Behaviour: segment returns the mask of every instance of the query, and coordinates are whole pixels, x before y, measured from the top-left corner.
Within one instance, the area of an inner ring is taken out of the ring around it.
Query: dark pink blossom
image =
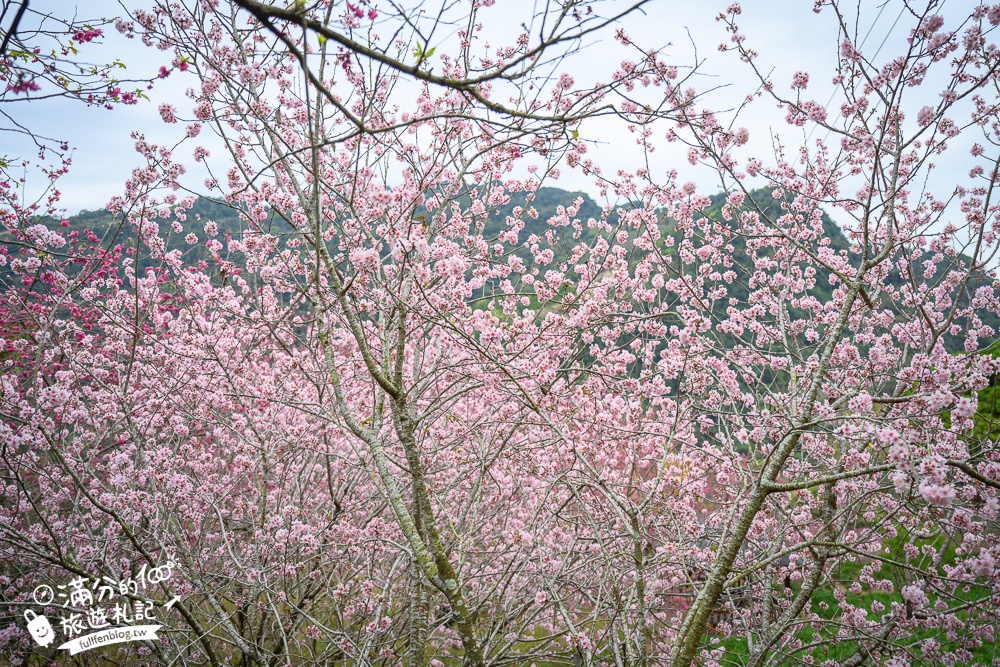
[[[79,43],[87,43],[103,36],[103,32],[102,29],[84,29],[73,33],[72,38]]]
[[[6,89],[16,94],[34,92],[42,89],[34,80],[28,79],[22,79],[16,84],[9,84]]]

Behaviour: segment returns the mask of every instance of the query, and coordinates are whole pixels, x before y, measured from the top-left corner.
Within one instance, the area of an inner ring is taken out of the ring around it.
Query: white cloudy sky
[[[67,140],[74,149],[73,170],[59,182],[63,204],[69,212],[102,207],[113,195],[121,194],[122,184],[138,161],[129,134],[138,130],[154,141],[171,142],[181,127],[162,123],[156,110],[161,102],[175,103],[185,116],[191,103],[183,98],[183,89],[192,83],[174,75],[149,91],[151,101],[110,111],[57,100],[5,106],[5,110],[33,126],[40,133]],[[727,108],[755,87],[745,69],[731,55],[719,53],[717,47],[727,36],[715,18],[732,1],[708,0],[653,0],[645,15],[633,17],[625,26],[637,42],[666,47],[667,59],[678,65],[689,65],[697,58],[703,61],[697,88],[721,87],[705,100],[705,105]],[[814,14],[811,0],[748,0],[740,24],[759,54],[758,66],[765,71],[774,70],[774,80],[789,82],[795,70],[814,71],[810,94],[825,104],[832,89],[828,85],[838,46],[836,27],[829,14]],[[866,51],[872,53],[881,47],[878,61],[895,52],[906,37],[899,29],[907,17],[897,24],[903,9],[901,2],[885,5],[874,0],[859,0],[859,5],[849,5],[849,11],[857,18],[861,36],[867,35]],[[97,60],[120,57],[134,76],[151,76],[170,59],[166,54],[126,40],[110,29],[103,45],[89,53]],[[610,125],[583,130],[597,141],[592,152],[598,155],[607,172],[618,168],[635,169],[640,158],[631,140],[620,134],[620,128]],[[781,114],[774,113],[773,105],[760,105],[738,123],[748,126],[759,150],[767,150],[772,129],[781,129]],[[497,0],[497,21],[530,16],[537,2],[532,0]],[[111,0],[79,2],[76,10],[81,17],[117,16],[123,9]],[[590,45],[574,66],[581,72],[608,67],[601,42]],[[655,168],[689,169],[681,151],[660,150]],[[595,188],[590,179],[566,170],[556,186],[593,192]],[[32,0],[32,9],[65,13],[72,8],[72,0]],[[0,154],[31,155],[31,149],[7,135]],[[943,0],[945,16],[964,12],[973,4],[967,0]],[[709,192],[718,188],[703,175],[692,171],[692,178]]]

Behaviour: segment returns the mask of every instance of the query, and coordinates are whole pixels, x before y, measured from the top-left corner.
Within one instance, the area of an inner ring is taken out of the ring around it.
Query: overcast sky
[[[35,127],[41,133],[67,140],[74,149],[72,171],[59,182],[63,204],[70,213],[102,207],[111,197],[122,193],[122,184],[138,161],[129,133],[143,132],[151,140],[172,144],[183,126],[163,124],[156,109],[164,100],[174,104],[189,118],[191,104],[182,93],[193,82],[173,75],[149,91],[150,100],[131,107],[120,107],[112,111],[56,100],[5,106],[5,110]],[[638,43],[665,47],[668,60],[681,67],[703,59],[697,89],[720,87],[704,101],[705,106],[728,108],[756,87],[741,64],[716,49],[728,37],[715,18],[730,3],[713,0],[687,1],[654,0],[645,16],[636,16],[624,26]],[[773,72],[777,82],[790,82],[795,70],[814,72],[809,95],[826,104],[832,89],[829,84],[837,54],[837,31],[828,14],[815,15],[812,0],[753,0],[745,2],[740,24],[759,54],[758,68]],[[906,35],[894,27],[903,9],[901,4],[882,5],[874,0],[860,0],[860,34],[867,37],[865,48],[870,54],[881,47],[879,60],[897,51]],[[122,58],[131,76],[154,76],[161,65],[169,64],[169,55],[125,39],[111,29],[102,45],[85,53],[95,60]],[[584,127],[583,136],[596,142],[592,149],[608,173],[619,168],[635,170],[642,156],[619,126]],[[787,131],[772,104],[762,104],[739,121],[750,129],[755,149],[769,151],[771,130]],[[497,0],[498,20],[530,15],[536,3],[531,0]],[[601,43],[594,43],[575,62],[581,73],[607,67]],[[115,16],[122,12],[119,4],[105,0],[79,3],[80,17]],[[665,148],[657,153],[654,169],[689,169],[682,151]],[[563,177],[552,185],[595,193],[592,179],[565,169]],[[69,0],[32,0],[31,8],[64,13],[72,6]],[[1,154],[31,156],[31,148],[7,136]],[[965,11],[973,4],[962,0],[945,0],[947,15]],[[691,171],[691,178],[710,193],[718,189],[705,174]]]

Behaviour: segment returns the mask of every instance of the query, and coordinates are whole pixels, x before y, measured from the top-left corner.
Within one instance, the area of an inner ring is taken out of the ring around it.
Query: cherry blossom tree
[[[189,66],[191,102],[160,107],[163,121],[183,125],[172,148],[135,137],[141,163],[112,206],[131,226],[128,242],[112,251],[41,224],[23,231],[30,253],[10,251],[4,341],[1,545],[10,608],[24,609],[34,585],[68,576],[120,578],[170,559],[179,575],[134,598],[181,599],[164,620],[165,639],[126,649],[171,664],[564,664],[589,665],[956,664],[988,659],[997,624],[1000,452],[976,400],[998,371],[991,345],[1000,316],[995,269],[1000,133],[996,104],[1000,7],[981,6],[964,16],[939,16],[937,3],[908,8],[904,51],[882,59],[864,52],[856,24],[836,2],[816,4],[839,28],[836,71],[775,78],[761,71],[736,4],[719,18],[731,50],[761,85],[745,107],[779,108],[787,123],[767,160],[754,150],[738,115],[711,109],[664,54],[635,43],[616,23],[645,4],[564,3],[531,17],[508,45],[487,44],[479,26],[499,9],[489,2],[445,3],[435,13],[362,2],[282,5],[238,0],[163,4],[117,24]],[[539,187],[569,168],[593,177],[607,203],[600,218],[580,220],[581,199],[540,220],[531,202]],[[601,116],[618,119],[635,138],[636,169],[609,174],[591,156],[586,125]],[[608,83],[575,83],[573,65],[582,43],[610,29],[625,59]],[[240,234],[193,217],[194,197],[180,192],[195,166],[212,172],[205,186],[243,217]],[[661,144],[686,145],[691,169],[711,170],[725,190],[713,200],[675,170],[656,172],[650,154]],[[839,114],[809,98],[810,82],[831,75]],[[837,216],[848,242],[834,245],[824,211]],[[11,624],[5,651],[25,651],[29,641]],[[205,250],[209,260],[188,261],[183,244]],[[941,181],[934,164],[964,165]]]
[[[25,136],[34,144],[43,161],[53,160],[65,163],[70,148],[65,137],[52,137],[41,131],[27,114],[16,112],[28,101],[36,102],[58,98],[74,100],[88,106],[104,106],[109,109],[123,105],[133,105],[145,97],[154,77],[140,78],[125,75],[126,66],[119,58],[109,63],[95,63],[86,59],[88,50],[103,39],[105,31],[113,21],[101,18],[81,18],[75,11],[62,14],[34,8],[29,0],[16,0],[4,4],[0,17],[0,122],[0,129],[10,140]],[[5,179],[17,181],[11,174],[25,157],[4,154],[0,166]],[[171,69],[163,66],[158,76],[168,76]],[[185,67],[184,63],[175,63],[176,67]]]
[[[65,137],[52,136],[40,127],[33,113],[39,105],[55,99],[69,100],[86,107],[102,106],[108,109],[135,104],[146,96],[144,90],[152,87],[153,78],[124,77],[125,64],[119,59],[102,65],[85,59],[88,51],[101,42],[110,20],[81,18],[76,12],[59,14],[32,6],[30,0],[17,0],[4,3],[0,16],[0,132],[9,142],[0,158],[0,239],[5,250],[18,249],[33,257],[28,260],[29,272],[44,278],[40,260],[53,253],[60,255],[63,263],[77,251],[76,241],[85,242],[79,248],[83,255],[73,259],[81,264],[97,263],[93,269],[107,273],[106,258],[114,253],[114,237],[109,238],[103,251],[94,247],[95,238],[80,239],[81,229],[67,238],[38,223],[38,216],[63,218],[57,182],[71,169],[71,146]],[[70,283],[77,284],[87,272],[70,271]],[[35,156],[5,152],[23,150],[26,145],[33,145]],[[13,285],[5,274],[2,284],[5,291],[18,291]],[[171,72],[164,66],[159,74],[166,77]],[[185,63],[176,63],[180,69],[186,69]]]

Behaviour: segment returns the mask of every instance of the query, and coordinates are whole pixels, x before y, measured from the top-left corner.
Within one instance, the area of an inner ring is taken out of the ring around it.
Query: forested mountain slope
[[[529,203],[523,193],[514,194],[507,204],[492,210],[482,235],[488,240],[505,230],[507,218],[514,217],[524,223],[518,240],[523,244],[522,259],[530,265],[529,238],[550,236],[556,262],[568,256],[572,247],[580,243],[592,244],[599,230],[587,224],[587,220],[606,220],[613,228],[618,222],[618,212],[632,208],[627,202],[605,209],[585,193],[543,186],[537,190]],[[237,269],[243,264],[239,253],[229,253],[226,238],[241,239],[244,227],[237,209],[206,198],[198,198],[183,215],[165,217],[159,222],[161,233],[167,238],[167,250],[180,250],[188,266],[204,262],[211,268],[213,261],[204,242],[211,237],[223,242],[218,255]],[[781,199],[775,199],[769,189],[761,189],[753,192],[740,208],[731,210],[725,215],[726,194],[720,193],[712,197],[710,205],[701,211],[701,216],[735,230],[735,218],[741,211],[755,211],[763,217],[777,221],[783,214]],[[724,281],[728,299],[717,304],[722,311],[730,303],[745,304],[751,271],[744,238],[734,233],[731,240],[734,277]],[[126,237],[120,230],[120,223],[108,210],[82,211],[66,219],[71,230],[88,231],[109,241],[123,242]],[[860,254],[851,251],[852,242],[826,213],[821,212],[823,236],[818,242],[838,254],[844,254],[856,267]],[[817,272],[814,286],[809,292],[821,303],[825,303],[833,292],[829,272],[821,268]],[[662,236],[674,238],[669,248],[664,244],[664,252],[674,252],[683,235],[668,216],[660,212]],[[279,215],[272,215],[264,226],[281,241],[292,229]],[[553,227],[548,221],[558,216],[565,216],[575,206],[573,218],[581,222],[579,234],[574,235],[574,227]],[[947,337],[946,345],[954,351],[961,349],[963,337],[958,331]],[[911,260],[915,267],[934,255],[930,250],[917,250]],[[983,324],[992,328],[994,339],[1000,330],[1000,319],[985,314]],[[898,270],[892,269],[885,280],[886,284],[898,286],[902,279]],[[940,269],[937,274],[924,277],[929,287],[943,279]],[[154,263],[147,255],[139,258],[140,271]],[[974,293],[976,284],[965,288],[964,302]],[[960,319],[955,323],[963,331],[967,324]],[[57,221],[48,219],[47,224],[58,225]],[[954,261],[961,262],[965,258],[958,256]],[[984,273],[980,280],[988,280]]]

